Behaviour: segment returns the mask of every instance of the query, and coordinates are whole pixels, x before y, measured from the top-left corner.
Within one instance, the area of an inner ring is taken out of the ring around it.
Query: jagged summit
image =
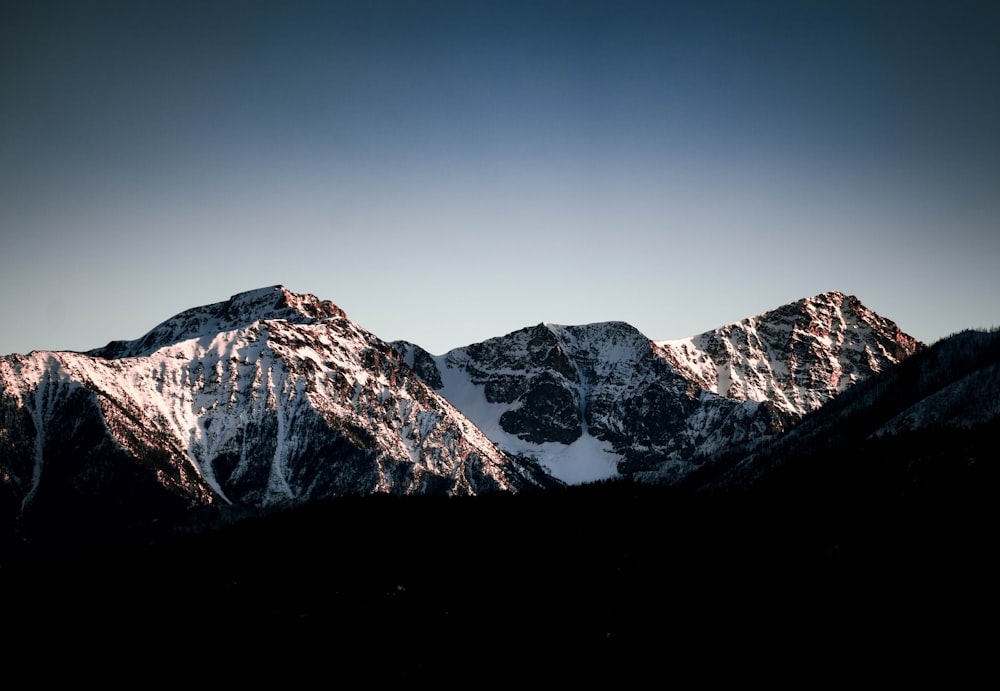
[[[925,346],[902,331],[894,322],[873,312],[856,297],[837,291],[830,291],[793,302],[692,337],[655,342],[663,351],[664,357],[704,390],[741,401],[769,402],[781,411],[797,416],[816,409],[858,381],[899,362]]]
[[[322,300],[311,294],[293,293],[281,284],[232,295],[229,300],[186,310],[161,323],[139,339],[128,341],[113,341],[103,347],[88,351],[88,355],[107,359],[148,356],[160,348],[177,342],[241,328],[262,320],[283,320],[293,323],[307,323],[333,318],[346,318],[346,313],[329,300]]]

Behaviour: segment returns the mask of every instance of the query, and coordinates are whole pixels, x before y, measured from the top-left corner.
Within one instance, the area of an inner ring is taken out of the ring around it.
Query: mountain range
[[[406,341],[386,342],[353,322],[334,303],[274,286],[235,295],[229,300],[183,311],[134,341],[115,341],[85,353],[37,351],[0,357],[0,508],[5,525],[60,524],[66,515],[97,516],[108,523],[196,522],[207,516],[242,516],[344,495],[409,494],[473,495],[533,491],[621,477],[675,487],[734,467],[736,450],[758,448],[788,436],[805,420],[862,383],[886,374],[927,348],[852,296],[830,292],[802,299],[702,334],[678,340],[652,340],[624,321],[571,326],[544,323],[436,355]],[[923,407],[883,423],[880,435],[938,420],[934,400],[921,399]],[[736,464],[748,474],[753,456]]]
[[[979,625],[995,613],[996,444],[1000,426],[1000,330],[960,332],[931,345],[921,344],[853,297],[835,291],[802,299],[693,337],[654,341],[624,322],[568,326],[543,323],[437,355],[406,341],[390,343],[363,329],[332,303],[275,285],[179,313],[135,341],[115,341],[86,353],[40,351],[0,358],[0,645],[12,659],[41,652],[110,674],[104,660],[128,659],[164,673],[190,674],[189,665],[164,665],[164,655],[211,657],[226,680],[313,683],[318,668],[346,673],[362,669],[411,681],[416,673],[462,679],[542,670],[568,678],[648,681],[650,672],[802,681],[801,671],[853,680],[876,669],[897,679],[939,663],[953,679],[993,663]]]
[[[541,324],[435,357],[405,341],[393,344],[420,377],[450,400],[507,453],[536,460],[557,478],[571,483],[641,473],[669,484],[678,481],[707,458],[733,445],[779,434],[807,413],[819,408],[855,383],[893,366],[924,347],[890,321],[865,308],[856,298],[833,292],[804,299],[698,336],[674,341],[653,341],[625,322],[613,322],[576,326]]]

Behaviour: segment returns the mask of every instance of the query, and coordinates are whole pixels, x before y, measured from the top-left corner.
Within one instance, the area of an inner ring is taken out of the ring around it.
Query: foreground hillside
[[[718,664],[712,675],[794,679],[793,668],[830,665],[829,678],[864,667],[903,675],[946,660],[975,664],[985,642],[973,625],[992,611],[997,571],[993,562],[996,466],[968,463],[969,454],[985,458],[999,430],[995,425],[963,435],[907,435],[848,450],[852,462],[840,465],[831,456],[811,474],[785,477],[751,491],[701,495],[625,481],[533,493],[476,497],[380,496],[331,500],[197,535],[156,538],[130,549],[42,559],[23,545],[4,561],[5,625],[27,647],[42,639],[49,650],[111,650],[149,660],[178,645],[176,631],[186,631],[223,660],[256,653],[299,662],[285,670],[287,682],[322,664],[349,671],[376,661],[380,674],[518,673],[528,667],[567,674],[668,669],[691,672]],[[255,678],[254,667],[229,663],[226,679]],[[95,625],[108,633],[91,639]]]

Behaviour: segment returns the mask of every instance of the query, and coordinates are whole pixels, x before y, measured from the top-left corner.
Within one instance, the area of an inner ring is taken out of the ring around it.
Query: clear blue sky
[[[39,2],[0,4],[0,354],[38,349],[88,349],[118,338],[134,338],[182,309],[225,299],[236,292],[279,283],[332,300],[362,326],[389,340],[405,338],[437,353],[543,321],[568,324],[624,319],[657,340],[689,336],[826,289],[848,292],[928,343],[962,328],[1000,324],[1000,4],[991,2],[497,2]]]

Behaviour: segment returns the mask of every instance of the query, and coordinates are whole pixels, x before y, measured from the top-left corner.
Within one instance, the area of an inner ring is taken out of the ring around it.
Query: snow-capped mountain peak
[[[137,357],[149,355],[162,347],[190,339],[213,336],[218,333],[238,329],[262,320],[283,320],[293,323],[304,323],[335,318],[346,318],[346,314],[332,302],[321,300],[314,295],[293,293],[281,284],[233,295],[229,300],[186,310],[159,324],[142,337],[131,341],[114,341],[103,347],[88,351],[87,355],[106,358]]]
[[[900,330],[896,324],[865,307],[857,298],[838,291],[831,291],[791,303],[692,337],[655,342],[665,358],[702,389],[734,400],[767,402],[783,413],[796,417],[816,409],[855,383],[901,361],[924,346]]]
[[[155,512],[165,503],[189,508],[228,505],[240,510],[255,510],[347,494],[389,493],[479,494],[555,483],[529,462],[510,458],[458,410],[417,377],[392,346],[349,320],[333,303],[277,286],[235,295],[230,300],[187,310],[164,322],[136,341],[117,342],[88,353],[39,351],[0,358],[0,507],[17,505],[17,512],[43,513],[92,493],[113,504],[129,504],[130,511]]]

